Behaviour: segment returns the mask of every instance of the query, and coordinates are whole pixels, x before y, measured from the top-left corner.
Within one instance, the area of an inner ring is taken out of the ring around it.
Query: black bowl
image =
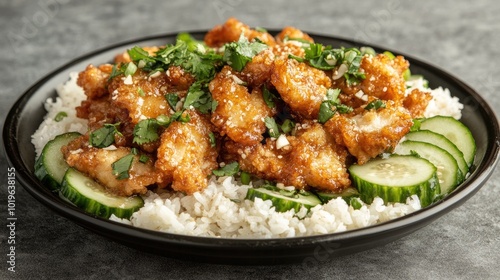
[[[6,119],[3,134],[6,152],[10,163],[15,167],[18,180],[29,193],[50,209],[89,230],[131,247],[171,257],[210,262],[232,264],[270,264],[296,262],[314,262],[333,257],[357,252],[388,243],[404,236],[428,224],[463,203],[479,190],[492,173],[498,160],[500,137],[498,120],[486,101],[475,91],[453,76],[435,67],[403,54],[410,61],[412,73],[424,75],[432,88],[440,86],[450,89],[451,93],[459,98],[464,105],[462,122],[470,128],[477,143],[477,151],[471,176],[451,194],[441,201],[404,217],[380,224],[346,232],[305,237],[262,239],[233,239],[200,237],[171,234],[136,228],[89,215],[78,208],[67,203],[43,185],[34,175],[35,151],[30,139],[46,113],[43,106],[45,100],[56,95],[55,89],[57,85],[67,81],[69,73],[82,71],[88,64],[98,65],[110,61],[113,56],[136,45],[151,46],[175,42],[175,34],[169,34],[144,38],[115,45],[95,51],[77,59],[55,70],[28,89],[13,106]],[[364,44],[347,39],[317,35],[312,35],[315,40],[327,45],[348,47],[355,46],[359,47]],[[201,38],[205,32],[192,32],[194,37]],[[386,50],[374,47],[377,52]]]

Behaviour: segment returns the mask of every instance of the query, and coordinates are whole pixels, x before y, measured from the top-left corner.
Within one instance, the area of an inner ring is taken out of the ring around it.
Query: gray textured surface
[[[223,22],[228,16],[235,16],[250,25],[277,29],[290,24],[304,30],[353,38],[399,50],[437,65],[462,79],[481,93],[497,111],[500,106],[500,99],[494,96],[500,92],[498,58],[500,54],[500,19],[500,2],[492,0],[462,1],[328,1],[248,1],[234,0],[188,1],[135,1],[131,3],[123,1],[105,1],[38,0],[2,0],[0,4],[0,45],[2,52],[0,59],[0,120],[2,124],[8,109],[25,89],[45,74],[77,56],[106,45],[147,35],[190,30],[206,29]],[[111,279],[157,278],[178,279],[217,279],[296,278],[319,279],[323,278],[428,279],[500,279],[500,205],[498,201],[500,177],[498,166],[492,177],[478,193],[463,205],[430,225],[393,243],[364,252],[318,264],[314,267],[304,268],[300,264],[267,267],[215,265],[188,262],[160,257],[140,252],[115,243],[87,231],[48,210],[28,194],[21,186],[17,186],[17,219],[16,274],[7,271],[7,230],[4,225],[0,231],[0,279],[16,278],[21,279],[95,279],[103,277]],[[6,224],[6,175],[8,166],[2,151],[0,166],[0,215],[2,224]]]

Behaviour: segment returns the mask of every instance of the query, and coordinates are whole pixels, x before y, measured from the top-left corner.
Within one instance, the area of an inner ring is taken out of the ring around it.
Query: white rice
[[[332,233],[365,227],[390,220],[419,210],[421,206],[417,196],[409,197],[406,203],[385,203],[378,197],[369,205],[362,203],[362,207],[356,210],[341,198],[334,199],[323,205],[319,205],[307,211],[304,207],[297,213],[293,210],[286,212],[276,212],[270,201],[264,201],[258,198],[253,201],[244,199],[249,186],[239,184],[231,177],[216,178],[212,177],[207,188],[203,191],[187,196],[177,192],[161,191],[157,193],[151,191],[144,195],[145,205],[128,220],[112,216],[110,220],[148,229],[186,235],[239,238],[269,238],[302,236]],[[86,121],[76,117],[75,107],[80,105],[85,96],[82,89],[76,85],[77,73],[71,73],[69,81],[57,88],[58,97],[54,100],[50,98],[44,105],[48,112],[43,122],[31,138],[38,156],[46,143],[57,135],[74,130],[84,134],[87,129]],[[424,89],[422,80],[412,81],[411,87],[431,92],[433,97],[432,106],[426,113],[430,115],[445,114],[459,118],[462,107],[457,98],[451,96],[448,90],[440,88],[434,90]],[[63,110],[68,116],[58,122],[54,121],[55,116]]]

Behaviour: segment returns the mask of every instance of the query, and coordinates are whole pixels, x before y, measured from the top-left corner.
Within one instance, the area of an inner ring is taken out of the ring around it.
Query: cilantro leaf
[[[266,104],[269,108],[275,108],[276,106],[274,100],[277,100],[278,98],[275,94],[268,89],[267,86],[264,85],[262,90],[263,98]]]
[[[381,108],[385,108],[386,106],[385,102],[379,99],[372,101],[365,106],[365,110],[369,110],[373,109],[377,110]]]
[[[179,100],[179,96],[175,93],[169,93],[165,95],[167,102],[173,110],[176,110],[176,106]]]
[[[280,135],[279,127],[273,117],[266,117],[264,120],[266,126],[268,130],[268,134],[272,137],[274,138],[278,138]]]
[[[318,121],[318,122],[322,124],[326,123],[329,119],[333,117],[336,112],[336,109],[333,105],[332,107],[332,103],[327,101],[325,101],[321,103],[319,112]]]
[[[129,154],[112,163],[112,170],[114,177],[115,175],[118,180],[121,180],[129,178],[129,171],[131,167],[133,162],[134,156],[133,154]]]
[[[326,96],[326,100],[321,103],[318,118],[318,122],[322,124],[326,123],[331,117],[333,117],[336,112],[342,113],[343,114],[352,112],[353,108],[340,103],[339,97],[340,93],[340,89],[327,89]]]
[[[221,176],[230,176],[234,175],[239,172],[240,168],[239,163],[235,161],[228,164],[227,164],[223,167],[212,171],[213,174],[220,177]]]
[[[115,139],[115,137],[114,139],[115,134],[121,134],[117,129],[118,123],[116,124],[104,124],[104,126],[96,130],[91,133],[89,138],[90,144],[94,147],[100,148],[104,148],[109,146],[114,143]]]
[[[212,132],[209,133],[209,138],[211,147],[215,147],[216,145],[216,141],[215,134]]]
[[[212,105],[213,100],[209,90],[206,84],[202,84],[201,82],[194,82],[190,87],[187,94],[183,105],[183,109],[187,109],[191,106],[197,109],[202,113],[207,113],[212,110],[213,104]]]
[[[159,125],[157,120],[155,119],[145,119],[147,120],[142,120],[138,123],[135,126],[133,132],[134,137],[133,139],[133,143],[136,143],[140,145],[152,142],[158,139],[159,138],[158,131]]]
[[[239,72],[244,68],[249,61],[257,54],[268,47],[266,44],[257,41],[249,42],[247,38],[242,33],[239,38],[238,42],[232,42],[225,45],[223,60],[235,70]]]

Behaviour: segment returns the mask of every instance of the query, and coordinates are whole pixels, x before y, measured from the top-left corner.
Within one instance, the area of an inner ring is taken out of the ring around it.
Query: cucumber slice
[[[273,186],[264,186],[266,187],[254,188],[249,188],[247,192],[246,199],[254,200],[256,197],[260,198],[264,200],[271,200],[273,205],[278,212],[284,212],[293,209],[298,213],[302,206],[303,206],[309,209],[321,203],[320,199],[315,195],[311,192],[300,190],[302,191],[295,191],[297,190],[289,191],[283,190]]]
[[[338,198],[339,197],[343,198],[349,205],[351,201],[354,197],[355,198],[359,197],[359,193],[358,190],[353,187],[349,187],[344,190],[340,193],[334,193],[322,191],[321,192],[317,191],[315,193],[321,201],[324,204],[328,202],[329,200]]]
[[[456,145],[459,150],[463,153],[465,161],[467,162],[468,166],[471,166],[473,162],[476,150],[476,146],[475,141],[470,130],[463,124],[457,120],[452,117],[442,116],[436,116],[426,119],[422,120],[420,124],[420,130],[429,130],[443,135],[454,144]]]
[[[416,153],[421,157],[431,162],[437,169],[437,174],[440,184],[441,194],[447,194],[453,190],[463,179],[463,176],[456,161],[450,153],[432,144],[416,141],[407,140],[398,144],[395,149],[394,153],[402,155],[410,155]]]
[[[75,139],[81,136],[81,134],[77,132],[69,132],[57,136],[53,139],[47,142],[43,149],[41,154],[35,163],[35,176],[42,181],[43,184],[53,191],[59,190],[66,171],[69,167],[65,160],[61,151],[62,147],[68,144]]]
[[[87,213],[95,215],[102,218],[108,218],[113,214],[118,217],[127,219],[144,205],[143,199],[139,196],[130,196],[132,197],[119,196],[109,193],[105,188],[92,179],[73,168],[68,168],[64,177],[60,191],[60,194],[78,207],[86,211]]]
[[[429,143],[439,147],[445,150],[451,154],[457,162],[459,168],[463,176],[468,173],[468,165],[464,158],[463,153],[457,148],[455,144],[454,144],[441,134],[436,133],[429,130],[418,130],[420,131],[415,131],[408,133],[405,137],[406,140],[417,141]]]
[[[386,202],[398,202],[405,203],[408,197],[414,195],[418,195],[422,207],[428,206],[440,197],[440,188],[437,176],[437,168],[427,160],[422,158],[411,155],[392,155],[387,158],[379,158],[373,159],[362,165],[351,165],[349,169],[353,184],[360,193],[360,198],[366,203],[371,203],[375,197],[380,197]]]

